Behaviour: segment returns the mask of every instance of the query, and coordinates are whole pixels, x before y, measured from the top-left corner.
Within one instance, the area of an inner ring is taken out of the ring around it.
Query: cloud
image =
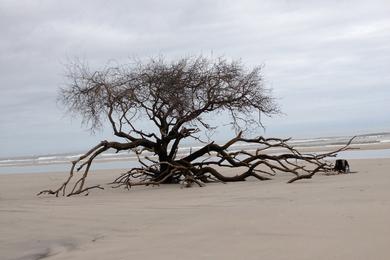
[[[287,1],[229,1],[100,1],[2,0],[0,4],[0,92],[0,141],[8,143],[6,150],[0,155],[23,154],[25,145],[36,146],[36,140],[48,139],[39,151],[53,151],[65,143],[59,140],[60,136],[73,135],[75,142],[84,147],[91,140],[87,133],[80,129],[75,119],[71,125],[69,117],[63,117],[63,111],[55,102],[57,89],[64,84],[64,68],[67,58],[78,57],[85,58],[93,67],[97,67],[112,59],[122,63],[132,56],[144,57],[162,54],[169,58],[201,53],[240,58],[249,66],[265,64],[264,71],[266,83],[273,88],[286,115],[279,119],[267,120],[268,133],[295,135],[309,129],[319,135],[326,125],[331,125],[335,132],[347,132],[348,125],[339,126],[341,121],[350,121],[354,128],[349,131],[364,131],[367,122],[381,129],[390,127],[390,122],[383,118],[390,113],[389,100],[390,35],[390,3],[386,1]],[[110,137],[108,132],[104,132],[93,138]],[[17,136],[17,144],[9,144],[13,136]],[[71,145],[67,144],[67,149],[72,149]]]

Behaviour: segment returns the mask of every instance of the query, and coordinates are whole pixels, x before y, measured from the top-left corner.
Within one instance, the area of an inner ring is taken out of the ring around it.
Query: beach
[[[61,184],[68,173],[0,174],[0,260],[23,259],[212,259],[377,259],[390,259],[389,243],[390,239],[390,197],[389,158],[377,159],[349,159],[353,173],[327,176],[318,174],[312,179],[286,184],[291,175],[281,174],[269,181],[260,181],[253,179],[244,182],[223,184],[215,183],[204,187],[182,188],[178,185],[163,185],[156,187],[139,187],[126,190],[121,188],[115,189],[105,186],[105,190],[92,190],[88,196],[58,197],[36,195],[41,189],[54,188]],[[92,171],[88,184],[107,183],[120,173],[119,169],[111,170]]]
[[[390,260],[390,10],[390,0],[353,1],[35,1],[0,0],[0,79],[0,260],[328,260]]]

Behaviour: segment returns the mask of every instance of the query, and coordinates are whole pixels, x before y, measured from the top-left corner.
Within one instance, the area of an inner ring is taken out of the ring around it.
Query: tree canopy
[[[163,58],[151,59],[145,63],[135,61],[125,66],[108,67],[99,71],[90,71],[88,67],[80,63],[73,64],[70,68],[69,74],[70,84],[60,92],[60,99],[71,111],[81,115],[86,123],[90,123],[91,129],[95,129],[102,125],[102,120],[107,119],[111,122],[115,135],[132,140],[137,136],[144,138],[151,135],[155,141],[176,133],[183,126],[189,125],[211,129],[202,119],[205,114],[223,112],[228,112],[235,127],[240,129],[247,124],[257,124],[261,122],[252,118],[254,111],[267,115],[271,115],[279,112],[278,107],[271,95],[270,90],[264,87],[260,66],[249,70],[239,61],[231,61],[221,58],[214,60],[203,57],[196,58],[184,58],[177,61],[167,62]],[[158,129],[158,133],[151,132],[151,129],[140,131],[134,127],[135,120],[146,118],[150,119]]]

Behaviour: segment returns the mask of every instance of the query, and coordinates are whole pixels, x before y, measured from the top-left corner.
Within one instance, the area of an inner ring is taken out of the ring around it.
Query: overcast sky
[[[107,130],[92,136],[80,124],[80,120],[64,115],[64,109],[56,103],[57,90],[65,83],[63,65],[69,58],[78,57],[85,59],[93,66],[103,65],[111,59],[124,63],[130,57],[143,57],[163,54],[169,58],[200,54],[242,59],[247,66],[264,65],[264,74],[268,87],[272,88],[285,114],[265,121],[267,135],[302,137],[306,136],[347,135],[377,131],[390,131],[390,1],[341,1],[242,1],[128,1],[108,1],[0,0],[0,157],[84,150],[95,145],[98,140],[110,138],[112,134]]]

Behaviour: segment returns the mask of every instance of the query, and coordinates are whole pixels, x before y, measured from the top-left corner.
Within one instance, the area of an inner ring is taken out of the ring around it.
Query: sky
[[[199,54],[239,59],[249,67],[262,65],[266,86],[273,89],[273,93],[284,114],[270,118],[264,118],[265,130],[259,132],[268,136],[291,136],[296,138],[338,135],[349,135],[390,130],[390,0],[352,1],[291,1],[287,0],[237,1],[178,1],[134,1],[130,0],[114,1],[85,0],[81,1],[29,0],[0,0],[0,157],[32,155],[86,150],[100,140],[112,138],[112,132],[107,128],[92,135],[77,117],[67,115],[64,108],[57,101],[58,89],[66,84],[64,65],[75,57],[88,61],[91,67],[98,69],[113,60],[119,63],[125,63],[132,57],[142,58],[162,55],[170,59]],[[226,131],[216,132],[217,138],[223,138]]]

